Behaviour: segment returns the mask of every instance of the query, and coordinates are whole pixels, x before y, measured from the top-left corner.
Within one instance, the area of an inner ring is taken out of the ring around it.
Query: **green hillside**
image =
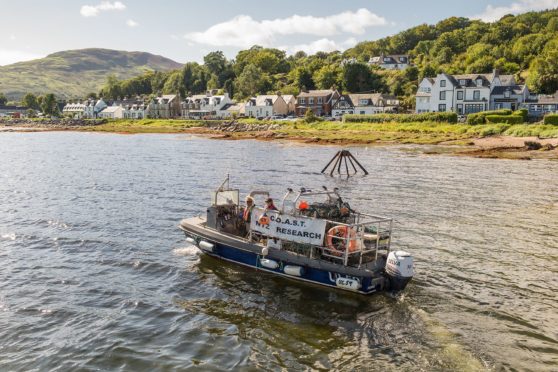
[[[312,56],[300,51],[289,57],[281,50],[256,46],[239,52],[234,59],[226,59],[222,52],[212,52],[205,56],[203,64],[186,63],[183,68],[171,72],[156,74],[147,74],[123,81],[112,80],[103,87],[103,96],[110,97],[138,94],[165,93],[197,94],[213,88],[223,89],[236,98],[241,99],[257,94],[281,92],[285,94],[297,94],[304,89],[328,89],[333,86],[348,93],[373,91],[393,94],[399,96],[404,107],[410,109],[414,107],[417,85],[423,77],[432,77],[441,72],[456,74],[471,73],[486,73],[498,68],[502,74],[512,74],[516,76],[516,81],[527,84],[532,93],[553,93],[558,87],[558,9],[506,16],[496,22],[490,23],[459,17],[452,17],[441,21],[434,25],[423,24],[379,40],[363,42],[344,52],[318,52]],[[382,54],[409,54],[414,65],[404,71],[384,70],[367,64],[368,58]]]
[[[44,58],[0,67],[0,90],[10,99],[17,100],[27,92],[38,94],[53,93],[60,97],[68,98],[85,96],[88,92],[98,92],[106,81],[108,75],[113,74],[119,79],[125,79],[140,75],[148,71],[166,71],[179,68],[183,65],[163,57],[143,52],[131,52],[102,49],[81,49],[54,53]]]

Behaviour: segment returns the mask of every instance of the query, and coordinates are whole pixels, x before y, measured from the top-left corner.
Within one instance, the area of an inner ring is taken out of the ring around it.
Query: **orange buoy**
[[[263,215],[259,218],[258,223],[259,221],[259,224],[266,226],[264,225],[269,225],[270,221],[269,217],[265,215]]]
[[[355,252],[357,249],[356,235],[356,231],[348,226],[343,225],[339,225],[334,227],[329,230],[326,236],[326,246],[331,250],[332,254],[339,257],[343,255],[347,246],[346,242],[348,238],[348,245],[349,253]]]

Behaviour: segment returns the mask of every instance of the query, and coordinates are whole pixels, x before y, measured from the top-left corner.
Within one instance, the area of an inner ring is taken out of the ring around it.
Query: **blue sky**
[[[133,51],[144,51],[162,55],[180,62],[199,61],[210,51],[221,50],[231,59],[239,51],[255,44],[285,49],[289,54],[301,49],[311,53],[318,51],[344,50],[363,40],[374,40],[422,23],[435,23],[450,16],[463,16],[492,21],[506,14],[558,7],[558,0],[369,0],[339,1],[317,0],[248,1],[226,0],[215,1],[141,0],[45,0],[0,0],[2,19],[0,23],[0,65],[41,57],[56,51],[94,47]]]

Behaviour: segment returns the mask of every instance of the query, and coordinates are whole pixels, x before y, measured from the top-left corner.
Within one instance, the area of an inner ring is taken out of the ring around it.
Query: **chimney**
[[[277,90],[276,95],[280,97],[281,96],[281,92],[279,90],[278,92]]]

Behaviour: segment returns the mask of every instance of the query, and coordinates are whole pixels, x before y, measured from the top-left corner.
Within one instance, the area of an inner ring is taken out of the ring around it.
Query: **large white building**
[[[455,112],[459,115],[465,115],[471,113],[495,109],[496,104],[496,100],[491,100],[492,92],[499,93],[501,89],[494,89],[498,87],[517,87],[515,80],[513,75],[500,75],[496,69],[492,73],[484,74],[475,74],[451,75],[444,73],[440,73],[434,78],[424,78],[419,85],[416,96],[416,113],[429,112]],[[523,102],[519,96],[517,103],[512,106],[516,108]]]
[[[182,114],[183,118],[198,119],[218,119],[228,117],[230,116],[230,112],[228,108],[235,103],[229,96],[227,92],[218,96],[216,90],[210,90],[206,94],[194,95],[186,98],[181,104]]]

